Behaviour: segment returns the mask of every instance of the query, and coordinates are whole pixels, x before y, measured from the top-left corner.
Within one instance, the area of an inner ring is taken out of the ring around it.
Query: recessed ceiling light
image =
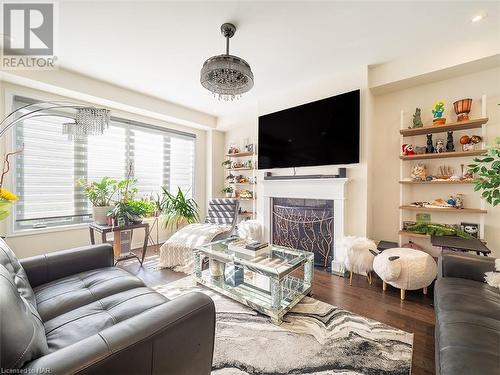
[[[475,16],[470,20],[474,23],[475,23],[480,21],[484,19],[485,17],[486,19],[487,14],[485,13],[481,13],[483,14],[479,14]]]

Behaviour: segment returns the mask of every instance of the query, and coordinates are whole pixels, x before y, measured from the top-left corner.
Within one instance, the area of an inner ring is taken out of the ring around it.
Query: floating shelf
[[[230,182],[227,184],[236,185],[248,185],[253,186],[257,184],[252,183],[244,182],[246,183]]]
[[[430,238],[430,235],[425,234],[415,233],[403,230],[400,230],[399,233],[399,235],[402,235],[410,237],[421,238]]]
[[[241,201],[253,201],[257,199],[255,198],[236,198],[239,199]]]
[[[253,168],[232,168],[230,169],[225,169],[228,171],[238,171],[249,170],[253,170]]]
[[[478,156],[484,154],[487,150],[474,150],[470,151],[461,151],[449,152],[437,153],[419,154],[406,156],[401,154],[400,159],[405,160],[410,160],[433,159],[447,158],[460,157],[467,157]]]
[[[256,214],[253,212],[242,212],[244,213],[240,213],[237,215],[244,216],[253,216]]]
[[[422,185],[429,185],[450,184],[472,184],[475,182],[471,181],[463,181],[457,180],[459,181],[451,180],[443,180],[435,181],[437,180],[427,181],[416,181],[402,180],[398,182],[401,184]]]
[[[410,129],[404,129],[400,130],[400,134],[404,137],[419,135],[423,135],[431,133],[440,133],[450,131],[463,130],[470,129],[479,128],[484,125],[488,122],[488,118],[478,118],[480,119],[444,124],[446,125],[437,125],[425,126],[420,128]]]
[[[238,153],[228,154],[224,155],[227,157],[244,157],[251,156],[255,156],[257,155],[252,152],[242,152]]]
[[[483,214],[487,213],[487,210],[471,208],[458,209],[454,208],[439,207],[435,208],[417,207],[409,205],[403,205],[398,207],[401,209],[406,210],[416,211],[435,212],[461,213],[479,213]]]

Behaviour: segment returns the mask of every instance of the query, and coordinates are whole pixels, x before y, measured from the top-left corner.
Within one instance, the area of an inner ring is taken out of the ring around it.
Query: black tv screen
[[[360,115],[360,90],[353,91],[259,117],[258,132],[258,169],[264,169],[312,166],[359,163]]]

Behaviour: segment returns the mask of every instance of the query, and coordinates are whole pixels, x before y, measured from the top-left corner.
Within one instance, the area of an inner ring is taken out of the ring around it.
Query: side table
[[[114,238],[113,243],[113,247],[115,259],[115,264],[121,261],[133,258],[137,258],[142,266],[145,257],[149,236],[149,223],[139,223],[122,226],[115,226],[101,225],[94,223],[89,224],[89,229],[91,244],[95,245],[95,231],[101,234],[102,243],[107,243],[106,237],[107,233],[113,233]],[[125,254],[121,254],[121,232],[126,231],[132,231],[139,228],[144,228],[145,233],[141,259],[132,252]]]

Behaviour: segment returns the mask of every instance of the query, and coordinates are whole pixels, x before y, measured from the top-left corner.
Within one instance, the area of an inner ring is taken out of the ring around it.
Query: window
[[[21,199],[15,204],[13,217],[15,230],[47,227],[83,223],[91,220],[91,206],[74,182],[80,178],[95,181],[107,176],[117,179],[124,179],[131,164],[133,176],[138,180],[139,197],[162,192],[160,187],[164,186],[175,193],[178,186],[192,196],[194,183],[195,135],[179,132],[116,118],[112,118],[109,129],[103,135],[90,137],[85,141],[69,141],[62,133],[62,124],[68,120],[58,117],[48,117],[44,116],[25,120],[14,128],[14,148],[21,148],[24,143],[24,152],[14,158],[14,191]],[[24,98],[14,97],[14,107],[18,108],[34,101]]]

